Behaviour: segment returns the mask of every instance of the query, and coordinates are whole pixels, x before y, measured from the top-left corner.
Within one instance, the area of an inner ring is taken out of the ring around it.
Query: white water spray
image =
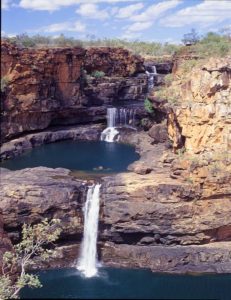
[[[108,108],[107,111],[107,127],[101,134],[101,140],[104,141],[109,142],[113,142],[116,136],[120,135],[119,134],[118,130],[115,128],[116,124],[116,108]]]
[[[100,196],[99,198],[100,192],[100,184],[95,184],[97,185],[90,186],[87,193],[87,197],[86,202],[84,208],[84,231],[83,240],[81,246],[81,255],[79,261],[77,265],[77,269],[83,273],[85,277],[92,277],[97,275],[97,241],[98,227]]]
[[[103,141],[110,142],[114,142],[114,141],[119,139],[119,131],[116,129],[119,127],[128,127],[133,128],[134,125],[135,127],[135,118],[136,110],[132,109],[124,108],[117,108],[113,107],[115,108],[108,108],[107,111],[107,127],[101,134],[101,140]]]

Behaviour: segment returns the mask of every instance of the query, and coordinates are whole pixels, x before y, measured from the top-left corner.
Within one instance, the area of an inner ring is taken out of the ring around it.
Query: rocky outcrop
[[[19,237],[19,229],[23,223],[29,223],[33,224],[40,221],[44,218],[57,218],[61,219],[64,235],[66,231],[71,235],[81,235],[82,231],[82,226],[80,210],[85,199],[86,182],[76,180],[69,175],[70,171],[62,168],[52,169],[44,167],[31,168],[15,171],[11,171],[1,168],[1,200],[0,205],[2,212],[5,230],[9,232],[9,236],[16,242]]]
[[[189,153],[200,153],[206,151],[218,151],[226,152],[231,150],[230,128],[231,120],[231,107],[230,103],[231,95],[231,59],[228,57],[221,59],[211,59],[206,63],[192,69],[192,71],[185,77],[180,68],[177,70],[176,79],[173,83],[173,88],[180,91],[180,104],[173,110],[182,135],[185,140],[184,146]],[[169,130],[170,136],[173,140],[179,140],[175,135],[179,135],[175,130]],[[170,126],[172,126],[170,121]]]
[[[130,134],[130,141],[139,145],[136,149],[140,149],[141,159],[128,168],[134,172],[119,174],[114,177],[105,178],[102,192],[103,210],[103,222],[100,227],[101,233],[101,258],[107,264],[113,266],[140,267],[150,268],[154,271],[181,272],[230,272],[231,261],[230,254],[231,228],[230,217],[231,211],[230,172],[223,176],[219,171],[215,178],[211,170],[206,176],[199,167],[194,169],[194,181],[186,171],[190,169],[178,163],[179,155],[170,153],[164,143],[153,145],[153,140],[145,134],[139,135],[135,134],[133,138]],[[191,160],[186,158],[185,163]]]
[[[140,56],[131,54],[128,50],[121,48],[100,47],[100,48],[92,47],[86,50],[86,54],[84,62],[84,69],[90,74],[95,71],[102,71],[108,76],[118,76],[127,77],[136,75],[138,73],[144,72],[143,61]]]
[[[154,272],[183,273],[230,273],[231,267],[230,252],[231,242],[225,243],[215,243],[207,245],[191,246],[183,246],[185,247],[177,246],[170,247],[152,246],[145,246],[139,247],[132,245],[117,245],[113,243],[106,243],[101,255],[101,257],[106,264],[115,267],[121,266],[130,268],[132,267],[139,268],[148,267]],[[121,259],[118,261],[118,256]]]
[[[83,227],[83,223],[82,206],[85,201],[87,186],[87,181],[79,180],[70,175],[70,170],[59,168],[55,169],[51,169],[44,167],[31,168],[15,171],[11,171],[1,168],[1,176],[0,207],[5,230],[10,238],[14,243],[19,241],[21,228],[24,223],[34,224],[41,221],[45,218],[51,219],[55,218],[60,219],[62,228],[61,236],[58,242],[57,255],[56,267],[59,264],[63,266],[71,261],[69,257],[65,257],[64,252],[61,251],[62,247],[67,251],[69,244],[75,242],[74,249],[77,249],[82,237]],[[75,258],[78,256],[75,252]]]
[[[40,49],[20,49],[3,41],[2,46],[2,77],[4,78],[5,86],[2,95],[2,110],[1,121],[2,137],[3,141],[11,138],[25,132],[45,129],[50,125],[79,124],[105,121],[105,105],[111,104],[113,101],[128,100],[136,100],[143,99],[145,90],[147,87],[147,80],[146,76],[142,77],[136,76],[139,72],[144,72],[142,65],[143,61],[141,57],[133,55],[128,51],[124,49],[110,48],[92,48],[87,50],[80,47],[70,48]],[[100,71],[105,73],[103,78],[95,78],[91,76],[94,71]]]

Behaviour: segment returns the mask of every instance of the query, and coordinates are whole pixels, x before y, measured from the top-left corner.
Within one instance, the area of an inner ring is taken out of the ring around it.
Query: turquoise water
[[[60,167],[67,168],[71,170],[76,170],[96,172],[121,172],[126,170],[129,164],[139,159],[139,155],[135,152],[135,148],[129,145],[118,143],[109,143],[101,141],[76,141],[68,140],[44,145],[34,148],[19,156],[1,163],[0,166],[12,170],[16,170],[31,167],[44,166],[54,168]]]
[[[69,269],[42,271],[38,273],[43,286],[41,289],[33,289],[25,288],[21,294],[22,299],[45,298],[62,299],[120,299],[124,298],[127,299],[131,298],[136,299],[180,299],[185,300],[194,299],[207,300],[212,299],[227,300],[231,300],[231,275],[202,275],[198,276],[182,275],[165,275],[141,269],[137,270],[127,269],[103,268],[100,271],[100,276],[86,279],[82,277],[76,269]]]

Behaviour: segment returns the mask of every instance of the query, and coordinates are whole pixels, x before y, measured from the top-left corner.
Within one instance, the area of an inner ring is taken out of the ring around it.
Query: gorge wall
[[[164,120],[161,124],[154,124],[147,134],[129,137],[129,141],[135,144],[141,153],[141,159],[130,167],[133,173],[120,174],[112,178],[105,178],[105,187],[103,195],[104,215],[104,223],[101,228],[102,232],[102,243],[101,254],[103,261],[112,266],[147,267],[155,271],[182,272],[231,272],[231,222],[230,218],[231,210],[231,149],[230,145],[231,123],[230,115],[231,95],[231,78],[230,57],[219,59],[214,58],[200,64],[200,62],[186,74],[183,70],[185,61],[176,61],[173,68],[174,72],[172,82],[167,88],[172,95],[177,95],[177,103],[156,96],[155,89],[150,96],[155,114],[163,113],[169,121]],[[175,153],[171,153],[167,148],[164,126],[167,126],[169,136],[175,149]]]
[[[155,114],[152,126],[149,131],[121,132],[121,141],[135,145],[141,156],[140,160],[129,166],[130,172],[102,178],[100,221],[98,250],[101,259],[107,266],[146,267],[154,271],[181,272],[231,272],[231,196],[230,183],[231,179],[230,138],[230,60],[226,58],[219,60],[212,60],[201,66],[197,66],[185,75],[180,67],[181,63],[178,59],[173,66],[174,79],[168,89],[179,98],[177,104],[155,96],[155,92],[150,96]],[[26,135],[3,144],[3,148],[6,154],[11,151],[19,153],[24,144],[29,148],[45,143],[67,138],[78,139],[98,139],[101,130],[101,126],[88,124],[104,120],[106,105],[121,100],[142,100],[147,87],[147,79],[144,73],[143,60],[122,49],[99,48],[85,49],[80,48],[68,49],[44,49],[36,50],[20,49],[3,44],[3,73],[9,80],[4,92],[3,105],[3,133],[7,139],[28,131],[44,129],[50,125],[75,124],[87,123],[86,127],[81,125],[67,130],[45,131]],[[78,179],[70,171],[61,168],[53,169],[40,167],[15,171],[1,169],[2,184],[0,205],[5,230],[13,242],[18,241],[21,227],[24,222],[36,223],[44,218],[60,218],[64,230],[56,248],[56,256],[44,267],[58,267],[74,265],[83,231],[83,218],[82,207],[85,200],[87,180]],[[159,85],[164,85],[164,75],[172,69],[172,64],[160,64],[156,71],[161,73]],[[103,71],[106,76],[99,78],[90,77],[93,71]],[[175,153],[170,145],[170,137]],[[45,265],[40,261],[37,266]],[[0,234],[6,236],[1,229]],[[153,65],[152,61],[145,64]]]
[[[144,73],[143,60],[141,57],[133,55],[125,49],[104,47],[87,49],[79,48],[35,49],[21,49],[8,43],[2,42],[2,57],[1,61],[2,69],[1,77],[3,78],[4,84],[1,103],[1,120],[2,136],[6,140],[25,132],[44,129],[50,125],[79,124],[101,121],[104,121],[106,112],[105,105],[111,104],[113,101],[128,100],[143,100],[145,92],[147,88],[147,79]],[[98,78],[91,75],[96,71],[104,72],[103,76]]]
[[[225,58],[212,58],[200,65],[195,67],[187,74],[183,73],[178,60],[174,72],[174,79],[171,89],[179,91],[179,99],[180,105],[174,109],[175,116],[181,130],[181,134],[185,140],[185,147],[188,152],[193,153],[200,153],[204,151],[231,151],[231,130],[230,126],[231,122],[231,57]],[[172,139],[177,141],[176,133],[169,128],[169,133]]]

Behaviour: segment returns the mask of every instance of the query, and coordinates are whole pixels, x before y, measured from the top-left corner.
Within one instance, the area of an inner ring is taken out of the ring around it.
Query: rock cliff
[[[220,59],[211,59],[204,63],[194,67],[187,75],[182,70],[179,65],[175,70],[175,79],[172,84],[172,88],[179,91],[179,101],[180,105],[175,108],[175,112],[176,119],[181,130],[181,134],[185,140],[185,149],[191,153],[200,153],[204,151],[231,151],[231,74],[231,57]],[[173,140],[177,140],[174,131],[169,133]]]
[[[147,82],[146,76],[137,76],[140,72],[144,72],[142,58],[131,54],[128,50],[113,48],[92,48],[88,49],[78,48],[32,49],[20,49],[10,44],[2,42],[2,71],[1,75],[4,82],[1,99],[2,114],[1,119],[2,137],[6,140],[24,132],[44,129],[51,125],[74,124],[94,122],[105,120],[105,104],[109,104],[114,101],[125,100],[140,100],[144,98]],[[104,72],[102,78],[97,78],[92,75],[95,71],[99,71]]]

